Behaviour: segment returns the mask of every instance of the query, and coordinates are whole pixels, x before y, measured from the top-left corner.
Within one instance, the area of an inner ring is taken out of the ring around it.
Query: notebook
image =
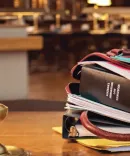
[[[70,109],[73,110],[83,110],[81,111],[85,110],[94,112],[98,114],[113,118],[118,120],[130,123],[130,114],[126,112],[116,109],[113,108],[96,102],[92,101],[82,97],[79,95],[72,94],[68,94],[67,102],[65,108],[65,109],[70,110]]]

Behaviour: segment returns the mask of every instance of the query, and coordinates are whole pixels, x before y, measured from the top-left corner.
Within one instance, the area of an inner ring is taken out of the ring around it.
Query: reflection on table
[[[73,156],[79,155],[86,156],[102,156],[105,154],[85,147],[78,144],[77,143],[62,139],[61,135],[58,134],[52,131],[52,127],[56,126],[60,126],[62,123],[62,118],[63,112],[10,112],[8,117],[4,123],[2,125],[0,129],[0,139],[3,144],[9,145],[15,145],[19,147],[22,147],[32,153],[32,155],[41,156],[45,156],[49,155],[60,156],[75,155]],[[120,154],[115,154],[118,156],[129,156],[129,153],[118,153]],[[105,153],[106,156],[110,156],[110,154]]]

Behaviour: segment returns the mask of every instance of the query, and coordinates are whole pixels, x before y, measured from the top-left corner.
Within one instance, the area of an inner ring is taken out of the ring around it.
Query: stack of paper
[[[100,61],[99,57],[96,62],[92,58],[86,62],[86,58],[85,60],[78,63],[72,70],[72,76],[80,82],[74,83],[69,83],[66,87],[67,99],[65,107],[66,112],[63,116],[63,120],[62,127],[56,127],[52,129],[61,134],[64,139],[75,139],[78,143],[90,148],[104,151],[115,152],[130,151],[130,109],[129,105],[130,101],[129,99],[130,85],[130,68],[124,68],[124,66],[115,64],[108,59],[107,61]],[[105,58],[104,54],[102,57]],[[97,54],[100,56],[102,54]]]
[[[96,138],[94,139],[76,139],[77,143],[78,143],[84,146],[94,149],[102,151],[115,152],[117,152],[130,151],[130,142],[126,142],[114,141],[103,139]],[[53,129],[52,127],[53,131],[58,132],[60,134],[62,134],[62,127],[53,127]]]

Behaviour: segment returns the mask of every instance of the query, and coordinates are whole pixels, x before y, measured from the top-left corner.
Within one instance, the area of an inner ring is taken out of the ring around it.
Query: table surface
[[[99,152],[95,150],[90,149],[76,143],[72,143],[67,141],[67,140],[62,139],[61,135],[58,134],[52,131],[52,127],[55,126],[61,126],[63,112],[10,112],[8,116],[4,122],[0,125],[0,141],[2,144],[9,145],[14,145],[20,147],[22,147],[29,151],[31,151],[33,156],[103,156],[101,155],[110,156],[128,156],[130,155],[129,151],[128,153],[112,154],[104,154]]]

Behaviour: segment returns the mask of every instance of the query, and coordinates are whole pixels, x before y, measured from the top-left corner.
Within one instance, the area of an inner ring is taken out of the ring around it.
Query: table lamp
[[[97,1],[99,0],[88,0],[88,2],[87,0],[88,4],[93,4],[94,5],[94,9],[98,9]]]
[[[93,17],[93,29],[96,30],[97,30],[98,26],[98,24],[97,17],[95,17],[96,13],[94,10]],[[97,1],[99,0],[88,0],[88,2],[87,0],[88,4],[93,4],[94,6],[95,11],[97,8],[98,10]]]
[[[97,0],[96,3],[98,6],[111,6],[112,2],[111,0]]]
[[[99,6],[105,7],[106,6],[111,6],[112,2],[111,0],[97,0],[97,3],[95,3]],[[108,22],[109,24],[109,14],[107,12],[105,15],[105,21],[104,19],[105,23],[105,29],[108,30],[109,26]]]
[[[97,0],[88,0],[88,4],[96,4],[97,2]]]

